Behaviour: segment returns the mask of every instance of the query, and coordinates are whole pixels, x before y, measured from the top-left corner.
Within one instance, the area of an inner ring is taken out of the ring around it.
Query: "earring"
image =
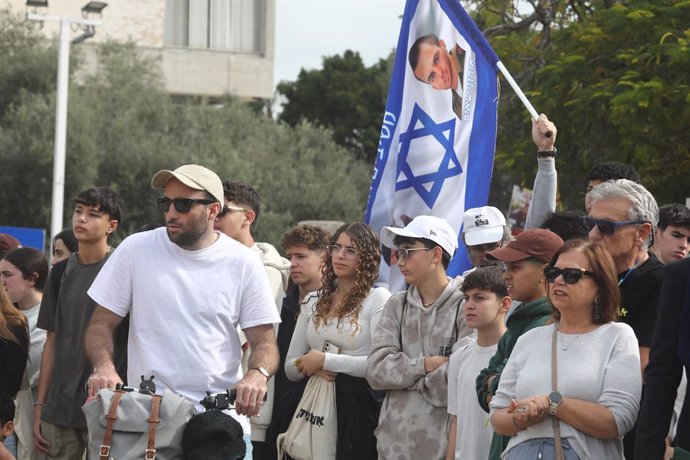
[[[593,317],[593,318],[595,322],[600,320],[601,317],[600,314],[599,298],[597,297],[594,302]]]

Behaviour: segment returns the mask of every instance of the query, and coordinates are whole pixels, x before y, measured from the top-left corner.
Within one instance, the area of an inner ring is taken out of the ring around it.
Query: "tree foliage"
[[[558,126],[560,196],[564,208],[581,208],[587,170],[601,161],[618,161],[631,164],[640,172],[644,182],[660,203],[683,202],[690,194],[690,93],[688,80],[690,76],[690,3],[686,0],[630,0],[625,3],[613,0],[465,0],[464,4],[497,53],[538,111],[546,113]],[[357,54],[349,51],[342,56],[325,57],[322,69],[301,72],[296,82],[280,84],[279,91],[287,100],[282,118],[290,123],[306,118],[334,130],[336,141],[373,163],[393,56],[389,56],[388,65],[379,64],[366,69]],[[530,117],[512,89],[502,80],[496,155],[490,202],[507,209],[512,184],[531,186],[536,171],[535,149],[530,136]]]
[[[529,27],[516,31],[487,22],[485,26],[494,49],[516,76],[536,109],[547,114],[559,127],[557,164],[562,201],[567,208],[581,208],[586,173],[594,164],[609,160],[633,164],[641,174],[643,181],[660,203],[683,202],[690,194],[690,129],[690,53],[687,48],[690,37],[690,2],[632,0],[625,3],[611,2],[572,2],[552,1],[552,23],[534,22]],[[506,192],[510,182],[530,184],[535,165],[534,148],[529,139],[529,116],[510,88],[504,86],[499,117],[498,143],[492,199],[507,203]],[[520,22],[520,17],[500,20],[485,11],[478,16],[491,18],[502,25]],[[546,44],[544,28],[548,25],[550,29]]]
[[[108,43],[98,47],[98,66],[92,71],[81,65],[78,46],[72,48],[74,56],[73,72],[80,77],[70,85],[65,194],[65,226],[69,223],[74,198],[80,190],[97,185],[110,186],[121,195],[125,208],[119,239],[146,223],[161,222],[162,218],[155,205],[156,191],[151,189],[150,180],[155,171],[191,162],[205,165],[218,173],[221,178],[245,182],[254,186],[262,196],[263,211],[257,229],[257,240],[277,243],[285,231],[301,219],[360,220],[363,213],[371,167],[356,159],[352,152],[332,142],[333,132],[304,121],[293,127],[264,117],[247,105],[230,97],[215,105],[206,104],[202,99],[174,103],[165,92],[156,63],[141,56],[133,44]],[[0,45],[12,40],[13,48],[0,46],[0,62],[14,63],[10,54],[29,57],[35,78],[18,78],[18,72],[3,64],[0,74],[0,86],[7,101],[0,115],[0,162],[3,166],[0,176],[0,222],[4,225],[48,228],[52,188],[56,49],[20,19],[3,12],[0,16]],[[16,62],[17,69],[25,69],[28,63]]]
[[[281,82],[276,89],[286,99],[280,119],[294,126],[304,119],[331,129],[337,143],[355,152],[358,157],[372,164],[376,156],[380,132],[380,127],[385,106],[392,65],[393,53],[387,60],[381,59],[374,65],[366,67],[358,53],[348,50],[342,55],[336,55],[323,58],[323,68],[316,70],[301,70],[295,82]]]

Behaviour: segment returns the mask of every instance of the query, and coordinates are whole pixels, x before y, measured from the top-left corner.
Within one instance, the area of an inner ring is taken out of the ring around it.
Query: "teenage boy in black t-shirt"
[[[52,269],[65,271],[58,281],[60,286],[53,285],[54,277],[50,276],[42,301],[37,326],[48,331],[41,363],[38,394],[34,414],[34,441],[39,450],[54,459],[81,459],[88,444],[86,438],[86,422],[81,408],[87,397],[85,383],[92,371],[84,350],[84,337],[87,326],[95,308],[95,303],[87,294],[88,289],[112,251],[107,238],[118,226],[121,220],[121,206],[116,193],[106,187],[96,187],[81,192],[76,199],[72,220],[72,229],[78,242],[78,250]],[[59,294],[53,294],[59,288]]]

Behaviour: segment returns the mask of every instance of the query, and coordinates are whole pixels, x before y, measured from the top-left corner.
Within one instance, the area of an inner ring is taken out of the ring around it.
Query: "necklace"
[[[103,257],[103,258],[108,255],[111,251],[112,248],[109,244],[107,248],[107,249]],[[80,261],[81,260],[80,255],[79,249],[78,251],[77,249],[76,253],[77,259],[78,257]]]
[[[581,337],[582,333],[573,338],[570,342],[566,344],[564,336],[565,334],[559,331],[559,333],[561,341],[561,345],[562,351],[567,351],[570,346]]]
[[[632,272],[642,261],[643,260],[636,260],[632,267],[627,270],[627,271],[622,277],[618,283],[619,286],[622,285],[627,278]]]

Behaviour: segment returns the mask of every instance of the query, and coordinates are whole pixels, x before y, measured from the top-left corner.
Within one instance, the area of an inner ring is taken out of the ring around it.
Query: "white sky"
[[[282,80],[292,81],[296,79],[301,68],[311,69],[322,68],[322,56],[340,54],[349,49],[359,52],[367,66],[371,65],[379,59],[387,56],[397,43],[405,1],[401,0],[276,0],[276,30],[275,41],[274,86]]]

